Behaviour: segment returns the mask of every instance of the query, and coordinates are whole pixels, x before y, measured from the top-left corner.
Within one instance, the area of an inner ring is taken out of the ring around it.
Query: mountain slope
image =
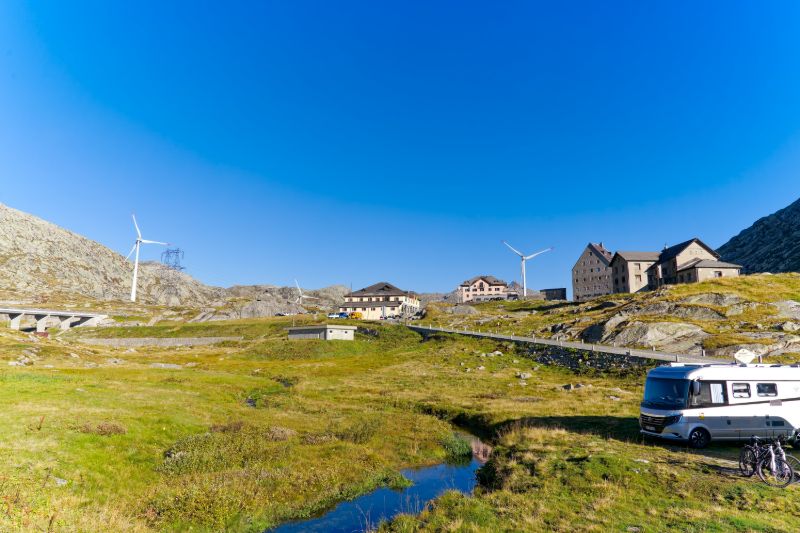
[[[745,273],[760,272],[793,272],[800,271],[800,199],[787,207],[760,219],[718,249],[724,261],[741,264]]]
[[[119,254],[98,243],[34,216],[0,204],[0,289],[32,296],[60,293],[77,294],[104,300],[124,300],[129,296],[132,276],[132,264]],[[164,288],[164,267],[156,263],[140,263],[139,296],[141,303],[180,303],[191,305],[208,304],[223,297],[223,290],[204,285],[185,274],[178,274],[177,287],[178,302]]]

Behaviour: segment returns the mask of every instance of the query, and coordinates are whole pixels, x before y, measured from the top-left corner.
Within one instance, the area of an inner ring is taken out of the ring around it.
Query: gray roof
[[[690,245],[696,243],[707,250],[712,255],[717,259],[720,257],[718,253],[703,242],[699,238],[694,238],[673,246],[664,249],[660,255],[659,262],[664,262],[674,258]]]
[[[603,243],[589,243],[587,247],[592,250],[598,255],[605,259],[608,263],[614,255],[602,245]]]
[[[695,260],[680,268],[679,271],[682,271],[694,268],[710,268],[733,269],[742,269],[741,265],[734,264],[721,261],[711,260]]]
[[[490,275],[479,275],[462,282],[461,286],[466,286],[471,285],[478,280],[482,279],[491,285],[502,285],[507,286],[506,282],[495,277]]]
[[[324,324],[315,325],[299,326],[285,328],[288,330],[291,331],[313,331],[323,329],[353,330],[357,330],[357,326]]]
[[[619,251],[615,253],[615,256],[619,256],[623,259],[627,261],[650,261],[655,262],[659,260],[660,252],[649,252],[627,251]]]
[[[380,282],[345,295],[346,296],[391,296],[412,295],[413,293],[409,291],[404,291],[393,285],[387,282]]]

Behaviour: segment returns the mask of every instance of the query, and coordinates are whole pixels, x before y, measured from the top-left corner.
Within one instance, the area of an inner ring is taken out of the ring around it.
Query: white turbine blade
[[[523,254],[514,248],[508,243],[506,241],[502,241],[505,245],[515,253],[521,257],[524,257]]]
[[[550,248],[545,249],[525,257],[523,259],[528,260],[542,254],[553,250],[555,248],[550,247]]]
[[[157,241],[147,240],[141,239],[140,242],[144,244],[157,244],[162,245],[169,246],[169,243]]]
[[[136,247],[136,243],[135,242],[131,249],[129,253],[125,258],[127,261],[130,257],[134,252]]]
[[[141,239],[141,233],[136,220],[135,214],[132,214],[132,217],[135,228],[139,239]]]

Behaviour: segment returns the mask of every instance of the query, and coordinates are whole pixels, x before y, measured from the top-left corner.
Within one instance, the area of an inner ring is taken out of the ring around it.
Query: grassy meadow
[[[637,421],[643,375],[576,374],[564,369],[536,364],[509,345],[445,335],[425,340],[401,326],[373,324],[353,342],[289,341],[284,336],[291,318],[74,330],[44,339],[0,328],[0,400],[4,406],[0,442],[6,460],[0,466],[0,531],[259,531],[291,519],[303,518],[379,486],[400,487],[408,482],[398,473],[404,467],[434,464],[446,458],[456,423],[496,446],[491,460],[480,472],[481,485],[473,498],[449,492],[420,516],[403,516],[381,527],[388,531],[610,531],[635,527],[642,531],[687,530],[791,531],[800,528],[800,500],[796,489],[779,491],[739,477],[731,469],[736,447],[713,447],[704,453],[640,440]],[[80,337],[239,337],[214,346],[115,348],[81,344]],[[22,356],[34,360],[29,366],[7,366]],[[582,383],[583,387],[567,391],[562,385]],[[518,371],[533,374],[524,381],[516,377]],[[498,349],[503,356],[484,356]]]

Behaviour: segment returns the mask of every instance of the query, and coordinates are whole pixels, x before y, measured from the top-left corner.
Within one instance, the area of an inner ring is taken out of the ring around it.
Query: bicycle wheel
[[[756,470],[757,457],[753,448],[749,446],[746,446],[741,449],[739,459],[739,466],[741,474],[746,477],[751,477],[755,474]]]
[[[769,457],[765,457],[758,465],[757,472],[761,480],[770,486],[779,487],[787,487],[794,479],[794,472],[791,466],[785,461],[779,457],[775,457],[774,462],[775,466],[774,471],[771,467],[771,462]]]
[[[790,454],[786,454],[786,461],[792,469],[794,473],[793,479],[792,483],[796,483],[800,482],[800,459]]]

